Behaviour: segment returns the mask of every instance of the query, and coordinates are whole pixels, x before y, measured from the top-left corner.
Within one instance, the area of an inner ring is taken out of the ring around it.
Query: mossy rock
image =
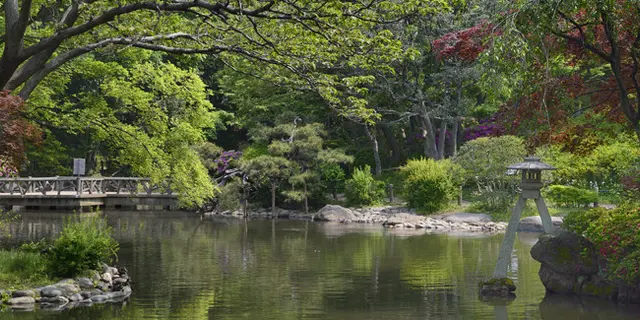
[[[507,278],[500,278],[498,279],[492,279],[485,282],[481,282],[479,285],[479,294],[485,301],[489,298],[511,299],[515,298],[515,293],[516,287],[514,283],[511,279]]]
[[[539,241],[531,248],[531,256],[536,260],[558,273],[576,275],[590,275],[598,272],[598,264],[596,251],[594,245],[582,236],[569,232],[564,232],[552,237],[548,236],[540,237]]]

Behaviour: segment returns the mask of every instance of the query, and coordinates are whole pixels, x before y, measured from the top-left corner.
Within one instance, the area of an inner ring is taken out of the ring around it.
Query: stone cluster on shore
[[[430,216],[426,216],[415,214],[411,209],[400,207],[382,207],[358,209],[350,209],[335,205],[328,205],[324,207],[315,215],[314,220],[327,221],[331,221],[343,223],[367,223],[380,224],[387,228],[397,228],[422,229],[445,232],[454,231],[479,232],[493,233],[505,231],[507,223],[503,222],[495,222],[491,221],[491,217],[485,214],[465,213],[457,213],[446,215]]]
[[[132,291],[127,270],[123,268],[119,269],[105,265],[103,265],[102,273],[94,271],[91,277],[81,277],[74,279],[64,279],[53,285],[26,290],[18,290],[12,291],[4,290],[0,290],[0,294],[3,303],[13,309],[29,311],[39,307],[40,309],[59,310],[88,306],[95,304],[111,302],[120,302],[125,300],[130,296]]]
[[[314,214],[306,214],[296,211],[278,209],[276,214],[279,219],[324,221],[341,223],[378,224],[388,228],[423,229],[427,231],[440,232],[450,232],[454,231],[494,233],[504,232],[507,222],[494,222],[489,215],[478,213],[458,213],[427,216],[416,214],[415,210],[404,207],[392,206],[364,208],[347,208],[337,205],[327,205]],[[273,218],[270,210],[263,209],[257,211],[253,211],[248,214],[249,219]],[[242,211],[228,212],[219,213],[213,212],[205,214],[204,216],[243,217]]]

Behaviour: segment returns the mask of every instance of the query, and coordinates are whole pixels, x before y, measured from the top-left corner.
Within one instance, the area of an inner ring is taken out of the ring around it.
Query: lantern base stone
[[[503,278],[499,279],[493,279],[479,284],[479,295],[483,298],[493,298],[508,299],[512,299],[516,297],[514,291],[516,290],[516,286],[512,280],[508,278]]]

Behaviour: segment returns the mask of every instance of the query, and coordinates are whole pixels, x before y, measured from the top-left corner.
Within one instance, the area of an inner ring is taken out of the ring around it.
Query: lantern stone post
[[[556,170],[553,166],[542,162],[536,157],[527,157],[524,162],[509,166],[508,169],[521,171],[522,176],[522,180],[520,184],[521,192],[520,196],[512,212],[499,253],[495,269],[491,280],[480,285],[480,295],[485,296],[512,297],[515,286],[511,280],[507,278],[507,273],[516,234],[520,220],[521,215],[525,207],[527,198],[535,201],[543,226],[544,232],[550,234],[554,232],[552,221],[546,205],[540,191],[544,185],[541,179],[542,171],[547,170]]]

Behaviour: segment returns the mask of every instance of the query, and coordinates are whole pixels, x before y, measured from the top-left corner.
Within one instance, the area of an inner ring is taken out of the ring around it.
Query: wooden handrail
[[[74,192],[78,195],[87,194],[103,194],[112,193],[119,194],[123,193],[132,195],[143,194],[151,195],[152,194],[173,194],[169,188],[163,187],[156,184],[151,184],[151,179],[142,177],[79,177],[58,176],[54,177],[20,177],[0,178],[0,197],[3,193],[12,195],[17,194],[23,195],[34,193],[39,193],[45,196],[50,196],[61,195],[62,192]]]

